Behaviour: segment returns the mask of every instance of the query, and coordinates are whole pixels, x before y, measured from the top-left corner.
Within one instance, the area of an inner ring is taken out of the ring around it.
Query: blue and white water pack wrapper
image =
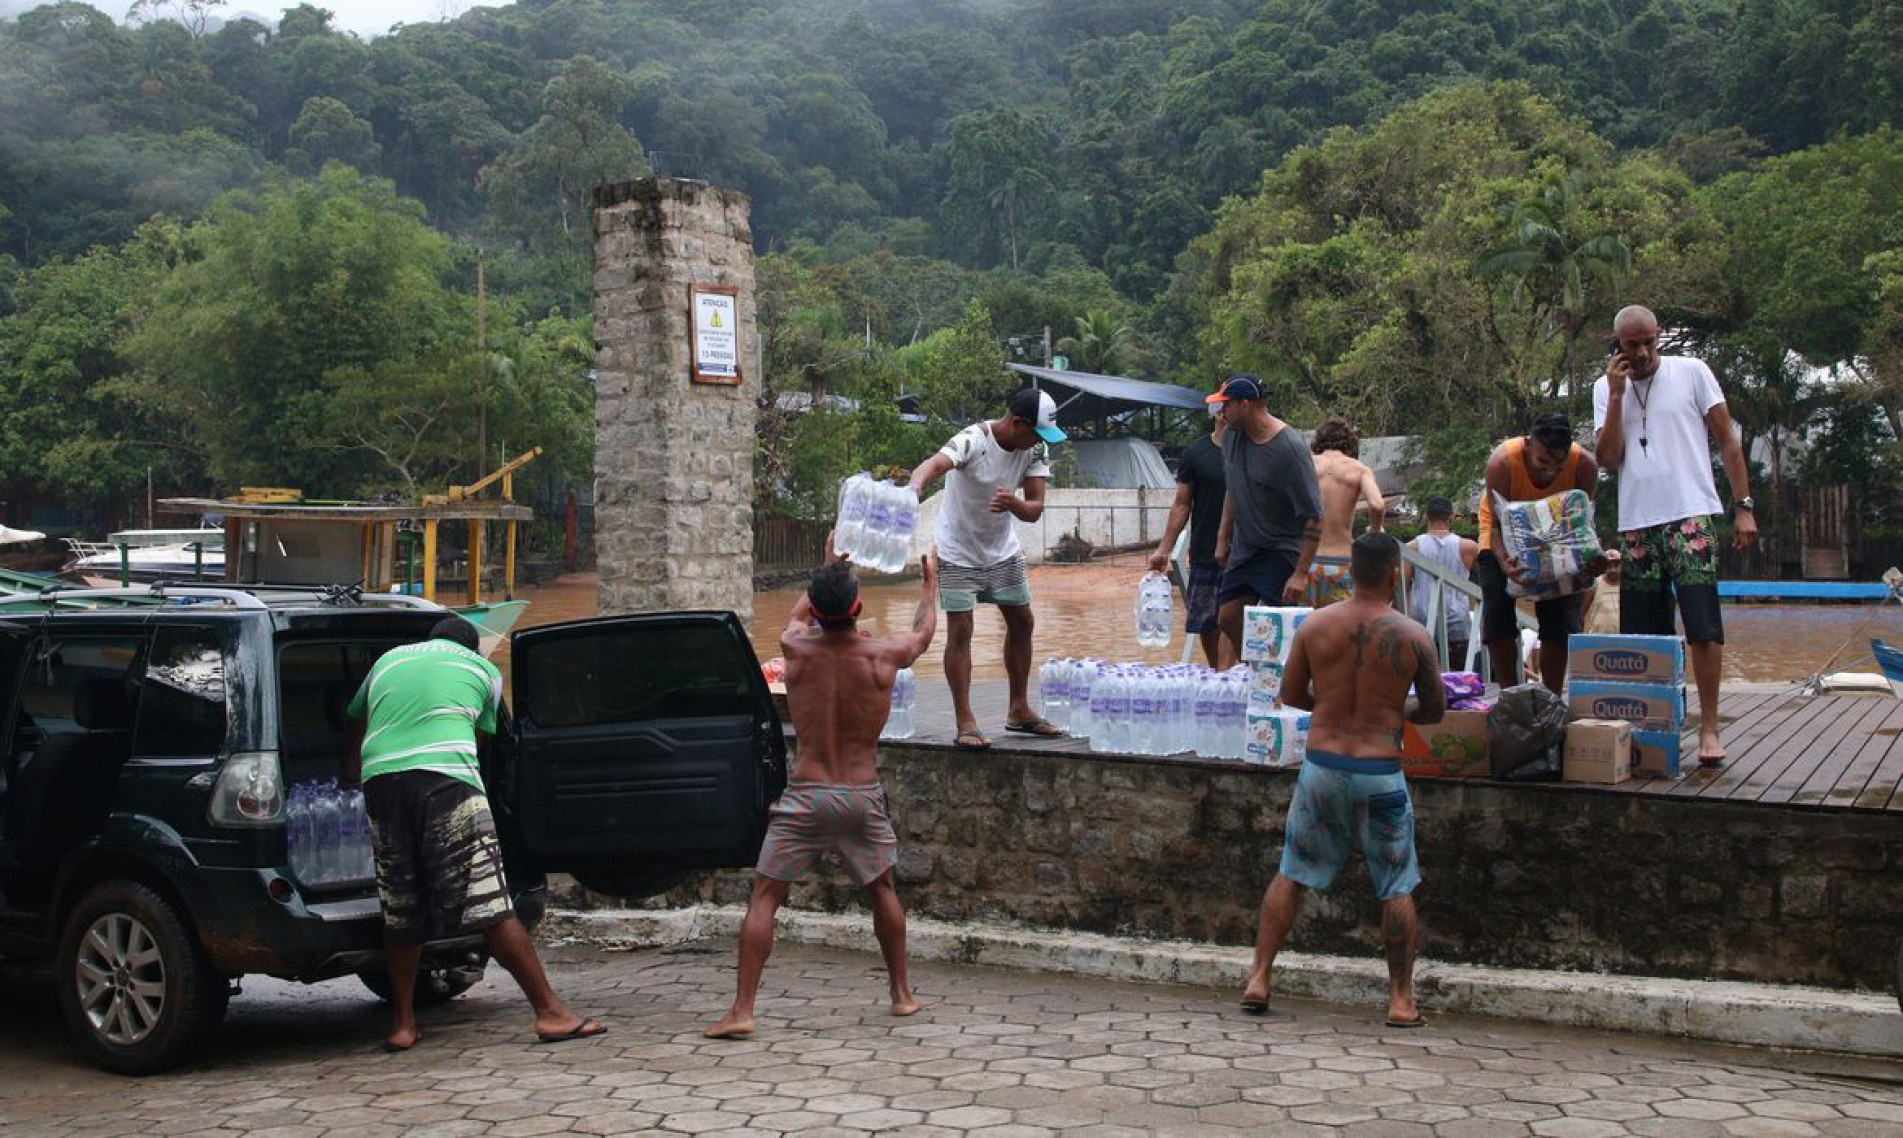
[[[1603,553],[1593,525],[1593,501],[1584,491],[1575,489],[1532,501],[1508,503],[1501,495],[1494,494],[1495,516],[1501,520],[1501,535],[1508,554],[1535,575],[1530,585],[1509,578],[1508,591],[1513,597],[1552,598],[1582,591],[1592,585],[1595,576],[1585,571],[1585,564]]]
[[[1252,710],[1247,714],[1244,741],[1244,759],[1251,764],[1284,767],[1297,766],[1304,760],[1310,715],[1287,707],[1272,711],[1260,712]]]
[[[1588,680],[1572,680],[1568,686],[1567,697],[1569,719],[1623,720],[1642,730],[1678,732],[1684,725],[1686,692],[1684,685],[1607,682]]]
[[[1681,777],[1681,737],[1677,732],[1634,730],[1631,739],[1631,773],[1636,777],[1674,779]]]
[[[1685,650],[1683,640],[1677,636],[1653,636],[1598,634],[1574,634],[1569,639],[1568,675],[1574,680],[1680,685],[1684,683]]]
[[[1247,691],[1247,711],[1252,712],[1267,712],[1279,709],[1284,665],[1272,663],[1249,663],[1250,676]]]
[[[1306,607],[1246,606],[1243,613],[1241,660],[1252,663],[1287,664],[1296,631],[1314,609]]]

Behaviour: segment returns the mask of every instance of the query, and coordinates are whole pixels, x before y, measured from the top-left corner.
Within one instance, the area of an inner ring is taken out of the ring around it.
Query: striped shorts
[[[1026,561],[1021,553],[989,567],[978,569],[941,561],[939,571],[939,606],[947,613],[970,612],[979,602],[1011,607],[1030,605],[1031,598]]]
[[[791,782],[771,809],[769,827],[755,868],[758,875],[790,883],[806,875],[826,852],[834,850],[861,886],[873,882],[898,862],[898,842],[879,783],[849,784]]]
[[[430,940],[461,936],[500,923],[514,915],[495,824],[485,795],[469,784],[434,771],[401,771],[364,780],[365,803],[371,825],[378,883],[387,939],[396,944],[421,944]]]

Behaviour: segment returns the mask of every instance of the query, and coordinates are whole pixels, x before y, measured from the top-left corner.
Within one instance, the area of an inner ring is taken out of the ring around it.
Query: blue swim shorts
[[[1413,893],[1421,881],[1414,840],[1415,822],[1411,799],[1398,760],[1359,759],[1311,749],[1302,765],[1289,810],[1280,873],[1303,886],[1325,891],[1346,863],[1352,849],[1359,845],[1368,866],[1377,900],[1386,901]]]

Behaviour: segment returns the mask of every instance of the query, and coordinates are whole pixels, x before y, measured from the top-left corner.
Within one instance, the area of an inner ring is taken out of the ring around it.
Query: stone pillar
[[[752,472],[761,366],[748,197],[738,192],[663,177],[597,187],[594,203],[594,333],[597,357],[596,424],[596,545],[600,574],[600,610],[603,615],[677,609],[731,609],[750,622],[752,615]],[[735,286],[740,385],[693,383],[689,285]]]

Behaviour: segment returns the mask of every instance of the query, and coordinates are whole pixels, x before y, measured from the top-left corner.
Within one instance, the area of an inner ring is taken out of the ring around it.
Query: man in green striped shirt
[[[511,973],[534,1008],[536,1036],[543,1042],[558,1042],[601,1034],[605,1027],[570,1010],[553,992],[526,931],[514,915],[496,831],[480,775],[477,733],[494,734],[503,691],[500,672],[476,651],[480,640],[473,624],[454,614],[436,623],[427,641],[389,649],[374,665],[348,707],[349,717],[367,721],[357,754],[372,831],[395,1018],[385,1049],[405,1052],[419,1040],[413,995],[424,943],[480,931],[487,951]]]

